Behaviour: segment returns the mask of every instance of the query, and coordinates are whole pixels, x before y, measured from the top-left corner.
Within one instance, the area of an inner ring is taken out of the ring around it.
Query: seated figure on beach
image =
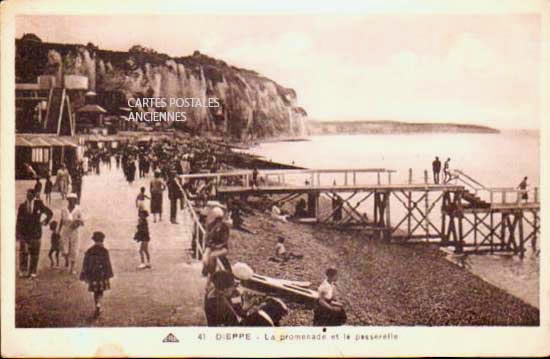
[[[328,268],[325,273],[326,274],[326,278],[319,287],[318,290],[319,297],[314,310],[313,326],[337,326],[345,324],[347,317],[342,303],[337,301],[336,288],[335,284],[337,279],[337,270],[334,268]]]
[[[283,213],[280,208],[276,205],[273,205],[271,209],[271,214],[272,218],[286,223],[287,221],[288,215],[284,214]]]
[[[287,251],[285,245],[284,246],[285,238],[281,236],[278,236],[277,243],[275,247],[275,257],[270,257],[271,262],[272,261],[279,262],[285,262],[292,259],[302,259],[304,255],[300,254],[297,254]]]

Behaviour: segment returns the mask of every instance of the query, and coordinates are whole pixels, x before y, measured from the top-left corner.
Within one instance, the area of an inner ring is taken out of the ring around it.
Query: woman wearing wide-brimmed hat
[[[65,259],[65,265],[66,267],[70,265],[69,269],[71,273],[76,274],[74,267],[79,247],[79,228],[84,225],[84,222],[80,207],[77,204],[77,194],[71,193],[67,195],[68,206],[62,209],[60,224],[58,228],[60,235],[62,252]]]

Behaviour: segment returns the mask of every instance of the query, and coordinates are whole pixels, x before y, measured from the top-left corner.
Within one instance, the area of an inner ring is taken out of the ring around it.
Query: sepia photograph
[[[10,15],[13,28],[2,36],[11,51],[2,51],[2,62],[11,61],[10,77],[2,67],[2,90],[9,89],[12,102],[2,113],[2,158],[2,301],[3,329],[8,317],[13,334],[108,330],[156,329],[163,335],[154,339],[158,345],[179,345],[192,335],[199,346],[218,345],[217,356],[233,355],[220,347],[251,344],[255,349],[240,355],[249,356],[276,342],[328,346],[337,338],[345,348],[348,338],[352,355],[411,355],[422,351],[368,351],[366,345],[397,346],[402,339],[409,346],[415,329],[428,331],[464,329],[465,338],[473,338],[472,330],[521,330],[547,340],[548,286],[540,272],[547,271],[544,204],[547,189],[542,177],[548,163],[543,151],[548,65],[547,6],[536,11],[454,12],[402,11],[203,11],[114,13],[23,11]],[[549,354],[549,347],[538,341],[524,349],[539,355]],[[135,355],[112,348],[80,356]],[[4,341],[2,352],[24,357],[32,352],[15,345],[7,353]],[[319,349],[310,355],[333,355],[335,351]],[[178,354],[207,353],[180,348]]]

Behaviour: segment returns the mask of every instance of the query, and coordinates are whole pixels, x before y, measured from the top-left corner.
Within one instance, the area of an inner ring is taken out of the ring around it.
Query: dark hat
[[[92,240],[95,242],[103,242],[105,237],[104,233],[100,231],[95,231],[92,236]]]
[[[226,271],[217,271],[212,274],[211,279],[216,289],[221,290],[227,289],[233,287],[234,285],[234,278],[232,274]]]

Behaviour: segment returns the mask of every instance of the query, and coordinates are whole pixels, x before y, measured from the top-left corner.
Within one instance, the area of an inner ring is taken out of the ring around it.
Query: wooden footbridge
[[[444,184],[428,184],[428,172],[424,171],[423,181],[413,181],[413,173],[410,169],[406,183],[392,183],[392,175],[397,171],[385,169],[324,169],[320,170],[261,170],[255,181],[252,171],[236,171],[224,173],[212,173],[185,175],[185,180],[213,184],[217,198],[223,201],[236,196],[245,199],[249,196],[267,197],[268,208],[274,205],[281,207],[289,201],[306,200],[305,210],[300,221],[361,228],[372,232],[373,236],[391,241],[430,241],[446,247],[454,247],[455,253],[470,253],[474,254],[504,252],[516,254],[523,258],[528,241],[535,251],[540,233],[540,208],[538,188],[523,190],[512,188],[493,188],[485,187],[462,171],[453,171],[451,180]]]

